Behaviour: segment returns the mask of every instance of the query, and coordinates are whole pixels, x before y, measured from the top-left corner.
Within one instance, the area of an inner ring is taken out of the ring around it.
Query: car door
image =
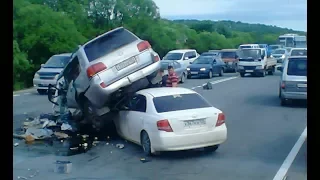
[[[80,68],[79,61],[77,55],[75,55],[70,62],[66,67],[64,72],[63,73],[64,77],[66,81],[65,82],[69,83],[67,93],[67,97],[66,95],[67,100],[67,104],[69,108],[78,108],[78,104],[76,100],[77,92],[75,88],[75,81],[76,83],[80,72]]]
[[[131,140],[137,143],[140,143],[140,133],[143,127],[143,121],[146,114],[146,104],[147,104],[145,95],[137,94],[130,100],[130,110],[127,118],[127,122],[129,134],[131,138]]]
[[[212,68],[213,74],[219,74],[220,71],[218,62],[216,58],[213,58],[212,63]]]
[[[192,61],[189,61],[189,60],[191,53],[190,52],[186,52],[183,57],[183,62],[182,60],[181,64],[183,67],[187,67],[190,63]]]
[[[197,54],[196,51],[190,51],[189,61],[189,65],[191,61],[192,62],[197,58]]]

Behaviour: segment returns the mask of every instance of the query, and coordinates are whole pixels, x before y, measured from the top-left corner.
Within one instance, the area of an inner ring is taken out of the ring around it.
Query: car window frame
[[[136,94],[130,98],[126,104],[126,105],[128,108],[128,110],[136,112],[139,112],[146,113],[147,107],[147,100],[145,96],[140,94]],[[137,99],[140,100],[142,102],[144,102],[144,107],[142,108],[141,109],[136,107],[137,106],[139,102],[138,100],[138,102],[138,103],[133,104],[130,102],[132,102],[134,98],[139,98]]]

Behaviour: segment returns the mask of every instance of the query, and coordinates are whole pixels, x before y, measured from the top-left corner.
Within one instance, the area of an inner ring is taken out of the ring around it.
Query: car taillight
[[[285,89],[285,82],[282,82],[281,84],[281,88],[284,89]]]
[[[101,62],[99,62],[99,63],[91,65],[87,70],[87,76],[90,78],[94,76],[96,74],[108,68]]]
[[[225,123],[225,115],[223,113],[219,113],[217,121],[215,126],[217,127]]]
[[[161,120],[157,121],[157,124],[158,130],[168,132],[173,132],[173,131],[168,120],[166,118],[165,120]]]
[[[154,55],[154,59],[153,57],[154,62],[158,62],[160,59],[161,58],[157,55]]]
[[[137,46],[137,47],[139,51],[140,52],[141,52],[147,49],[151,48],[151,46],[148,41],[144,41],[140,42]]]

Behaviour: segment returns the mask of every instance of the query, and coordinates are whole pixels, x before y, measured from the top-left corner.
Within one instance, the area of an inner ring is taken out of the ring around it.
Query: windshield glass
[[[182,58],[183,54],[184,53],[169,53],[163,57],[163,60],[180,60]]]
[[[200,96],[198,94],[192,93],[194,94],[186,94],[174,95],[158,97],[153,98],[154,106],[158,113],[183,110],[194,109],[212,107],[211,105]]]
[[[266,48],[266,45],[259,45],[260,48]]]
[[[278,45],[271,45],[269,46],[271,50],[275,50],[281,47]]]
[[[205,52],[207,53],[202,53],[201,56],[217,56],[218,54],[218,52],[214,53],[215,52]]]
[[[294,59],[289,59],[287,71],[287,75],[302,76],[307,76],[307,59],[305,58],[298,59],[296,58],[292,58]]]
[[[289,47],[294,47],[294,39],[292,38],[287,38],[286,41],[286,46]]]
[[[195,60],[194,60],[192,64],[208,64],[212,63],[213,60],[212,57],[205,56],[201,56],[199,57]]]
[[[70,56],[52,56],[45,64],[43,67],[44,68],[64,68],[67,64],[71,58]]]
[[[285,54],[285,50],[282,49],[278,49],[274,51],[273,54]]]
[[[251,46],[240,46],[240,49],[249,48],[251,48]]]
[[[292,50],[291,52],[291,56],[307,56],[307,50]]]
[[[261,53],[260,49],[244,49],[240,51],[239,52],[239,58],[255,58],[253,59],[257,58],[261,58]]]
[[[224,58],[235,58],[236,54],[236,52],[221,52],[221,57]]]

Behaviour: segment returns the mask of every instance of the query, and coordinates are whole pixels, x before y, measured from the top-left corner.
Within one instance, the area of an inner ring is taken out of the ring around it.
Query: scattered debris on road
[[[14,143],[14,147],[17,147],[19,144],[20,143]]]
[[[124,147],[124,145],[122,144],[116,144],[116,147],[120,149],[123,149]]]
[[[139,160],[143,163],[150,162],[151,160],[150,159],[142,158]]]

